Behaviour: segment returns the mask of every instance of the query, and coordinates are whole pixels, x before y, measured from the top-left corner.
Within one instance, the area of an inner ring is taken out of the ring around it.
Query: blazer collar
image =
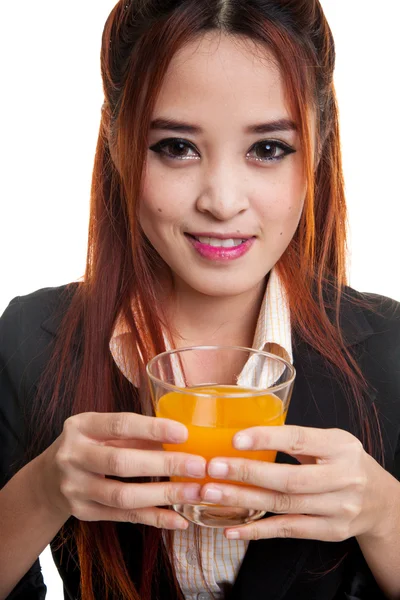
[[[341,299],[339,317],[339,321],[343,337],[344,344],[348,347],[363,341],[369,337],[374,333],[372,328],[365,314],[365,310],[361,305],[357,305],[353,300],[362,300],[362,294],[351,288],[345,285]],[[331,291],[327,287],[326,294],[326,309],[328,317],[332,323],[334,322],[333,295]]]
[[[79,285],[76,281],[72,283],[64,286],[57,289],[57,294],[49,296],[51,299],[45,308],[48,315],[41,323],[41,328],[56,337],[63,318],[70,305],[70,303]]]

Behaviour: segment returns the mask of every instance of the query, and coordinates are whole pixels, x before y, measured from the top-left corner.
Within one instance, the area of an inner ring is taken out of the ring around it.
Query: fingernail
[[[209,465],[208,472],[210,476],[215,477],[223,477],[227,475],[228,473],[229,468],[227,463],[220,461],[211,461]]]
[[[176,529],[180,529],[185,530],[188,528],[189,524],[187,521],[179,520],[180,521],[176,521],[175,526]]]
[[[222,498],[222,491],[216,488],[209,488],[211,489],[207,489],[204,495],[204,499],[205,501],[214,502],[219,502]]]
[[[200,484],[196,484],[192,486],[187,485],[183,493],[185,501],[186,500],[201,500],[200,495],[200,491],[201,487]]]
[[[226,537],[229,539],[239,539],[240,535],[238,531],[229,531],[227,532],[226,533]]]
[[[178,423],[169,424],[168,431],[168,438],[173,442],[181,443],[187,440],[188,436],[188,430],[183,424],[181,425]]]
[[[191,476],[198,477],[204,477],[205,475],[205,468],[206,464],[205,461],[193,460],[188,460],[185,465],[186,471],[187,474]]]
[[[247,449],[251,449],[253,446],[253,441],[251,437],[245,434],[239,434],[241,435],[237,435],[234,439],[234,444],[235,448],[244,450]]]

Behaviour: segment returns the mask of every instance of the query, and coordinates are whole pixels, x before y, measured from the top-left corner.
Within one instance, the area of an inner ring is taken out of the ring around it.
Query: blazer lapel
[[[306,427],[325,428],[341,428],[356,434],[352,421],[348,403],[339,383],[328,370],[321,355],[303,341],[294,340],[293,362],[296,369],[296,379],[286,421],[287,424],[294,424]],[[276,538],[256,540],[250,542],[239,572],[231,591],[227,598],[231,600],[246,600],[256,598],[260,600],[279,600],[283,599],[301,571],[311,551],[318,542],[313,540],[287,539]],[[341,324],[345,343],[348,347],[361,342],[370,336],[373,331],[362,310],[355,309],[348,302],[342,305]],[[298,464],[297,460],[279,451],[275,462],[282,463]],[[366,399],[368,410],[375,398],[372,392]],[[268,513],[262,518],[269,518],[273,513]]]

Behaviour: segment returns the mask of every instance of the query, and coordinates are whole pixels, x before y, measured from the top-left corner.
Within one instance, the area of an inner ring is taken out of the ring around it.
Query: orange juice
[[[187,442],[179,444],[162,444],[165,451],[178,451],[203,456],[208,461],[214,457],[239,457],[271,462],[275,461],[277,451],[271,450],[238,450],[233,447],[232,442],[233,436],[238,432],[249,427],[283,425],[286,417],[282,400],[272,394],[253,396],[255,390],[233,386],[221,386],[217,385],[184,389],[186,393],[172,392],[163,395],[158,402],[156,416],[176,420],[186,425],[189,433]],[[201,483],[223,481],[208,477],[202,480],[185,477],[174,477],[170,481],[189,482],[197,481]],[[244,394],[249,393],[248,397],[236,398],[226,397],[227,394],[237,393]],[[190,396],[188,392],[213,394],[206,397]]]

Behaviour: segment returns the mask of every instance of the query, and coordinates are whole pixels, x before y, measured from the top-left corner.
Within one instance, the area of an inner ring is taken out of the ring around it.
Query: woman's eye
[[[179,160],[191,160],[199,158],[199,156],[197,152],[193,146],[187,142],[183,140],[175,138],[162,140],[149,148],[151,150],[168,158]],[[196,153],[194,156],[187,151],[191,151]]]
[[[296,152],[295,149],[281,142],[275,141],[271,141],[267,140],[265,141],[259,142],[254,145],[251,150],[255,152],[256,156],[255,157],[256,160],[262,162],[272,162],[281,160],[288,155]]]

